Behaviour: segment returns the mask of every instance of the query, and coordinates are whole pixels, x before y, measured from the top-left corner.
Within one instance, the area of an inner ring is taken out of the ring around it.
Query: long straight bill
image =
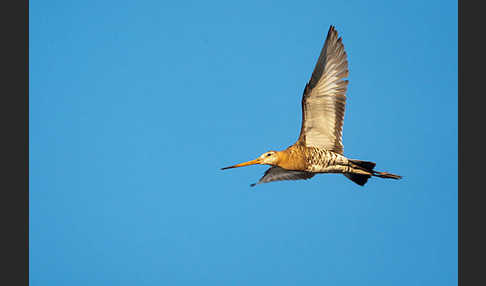
[[[261,163],[260,162],[260,159],[256,159],[254,160],[253,160],[246,162],[238,164],[235,165],[222,168],[220,169],[222,170],[241,167],[257,164]]]

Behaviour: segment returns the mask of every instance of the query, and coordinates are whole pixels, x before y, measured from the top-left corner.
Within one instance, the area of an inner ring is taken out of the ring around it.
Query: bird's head
[[[278,154],[280,154],[276,151],[269,151],[264,153],[257,158],[253,160],[242,163],[227,167],[222,168],[222,170],[252,165],[256,164],[267,165],[276,165],[278,160]]]

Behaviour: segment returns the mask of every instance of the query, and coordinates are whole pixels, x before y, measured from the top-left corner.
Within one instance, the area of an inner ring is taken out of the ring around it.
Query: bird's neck
[[[294,146],[291,146],[285,150],[279,151],[278,154],[277,166],[289,170],[305,170],[306,166],[304,153],[300,150]]]

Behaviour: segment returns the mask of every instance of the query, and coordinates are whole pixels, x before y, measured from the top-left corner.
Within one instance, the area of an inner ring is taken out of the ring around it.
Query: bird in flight
[[[315,174],[324,173],[338,173],[342,174],[360,186],[364,186],[370,177],[375,177],[395,179],[401,179],[402,176],[374,170],[376,164],[374,162],[350,159],[343,155],[342,132],[348,80],[344,80],[348,75],[348,63],[341,36],[339,38],[335,27],[331,25],[316,65],[309,81],[305,87],[302,99],[302,124],[299,138],[296,143],[281,151],[270,151],[265,153],[253,160],[223,168],[222,170],[258,164],[271,166],[257,183],[251,185],[283,180],[290,180],[311,179]]]

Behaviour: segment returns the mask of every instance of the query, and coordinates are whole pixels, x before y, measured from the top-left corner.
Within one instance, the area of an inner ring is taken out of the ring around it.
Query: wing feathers
[[[258,184],[272,182],[272,181],[289,180],[294,180],[307,179],[312,178],[315,174],[313,173],[302,171],[287,170],[277,166],[273,166],[266,170],[263,177],[256,183],[255,184],[251,184],[251,186],[254,186]]]
[[[307,146],[318,147],[337,152],[341,154],[343,150],[342,141],[342,128],[345,110],[346,95],[348,81],[343,79],[349,75],[347,56],[342,43],[342,38],[337,36],[337,31],[331,26],[322,50],[317,62],[311,78],[309,82],[306,86],[302,100],[302,114],[303,118],[301,131],[298,142]]]

